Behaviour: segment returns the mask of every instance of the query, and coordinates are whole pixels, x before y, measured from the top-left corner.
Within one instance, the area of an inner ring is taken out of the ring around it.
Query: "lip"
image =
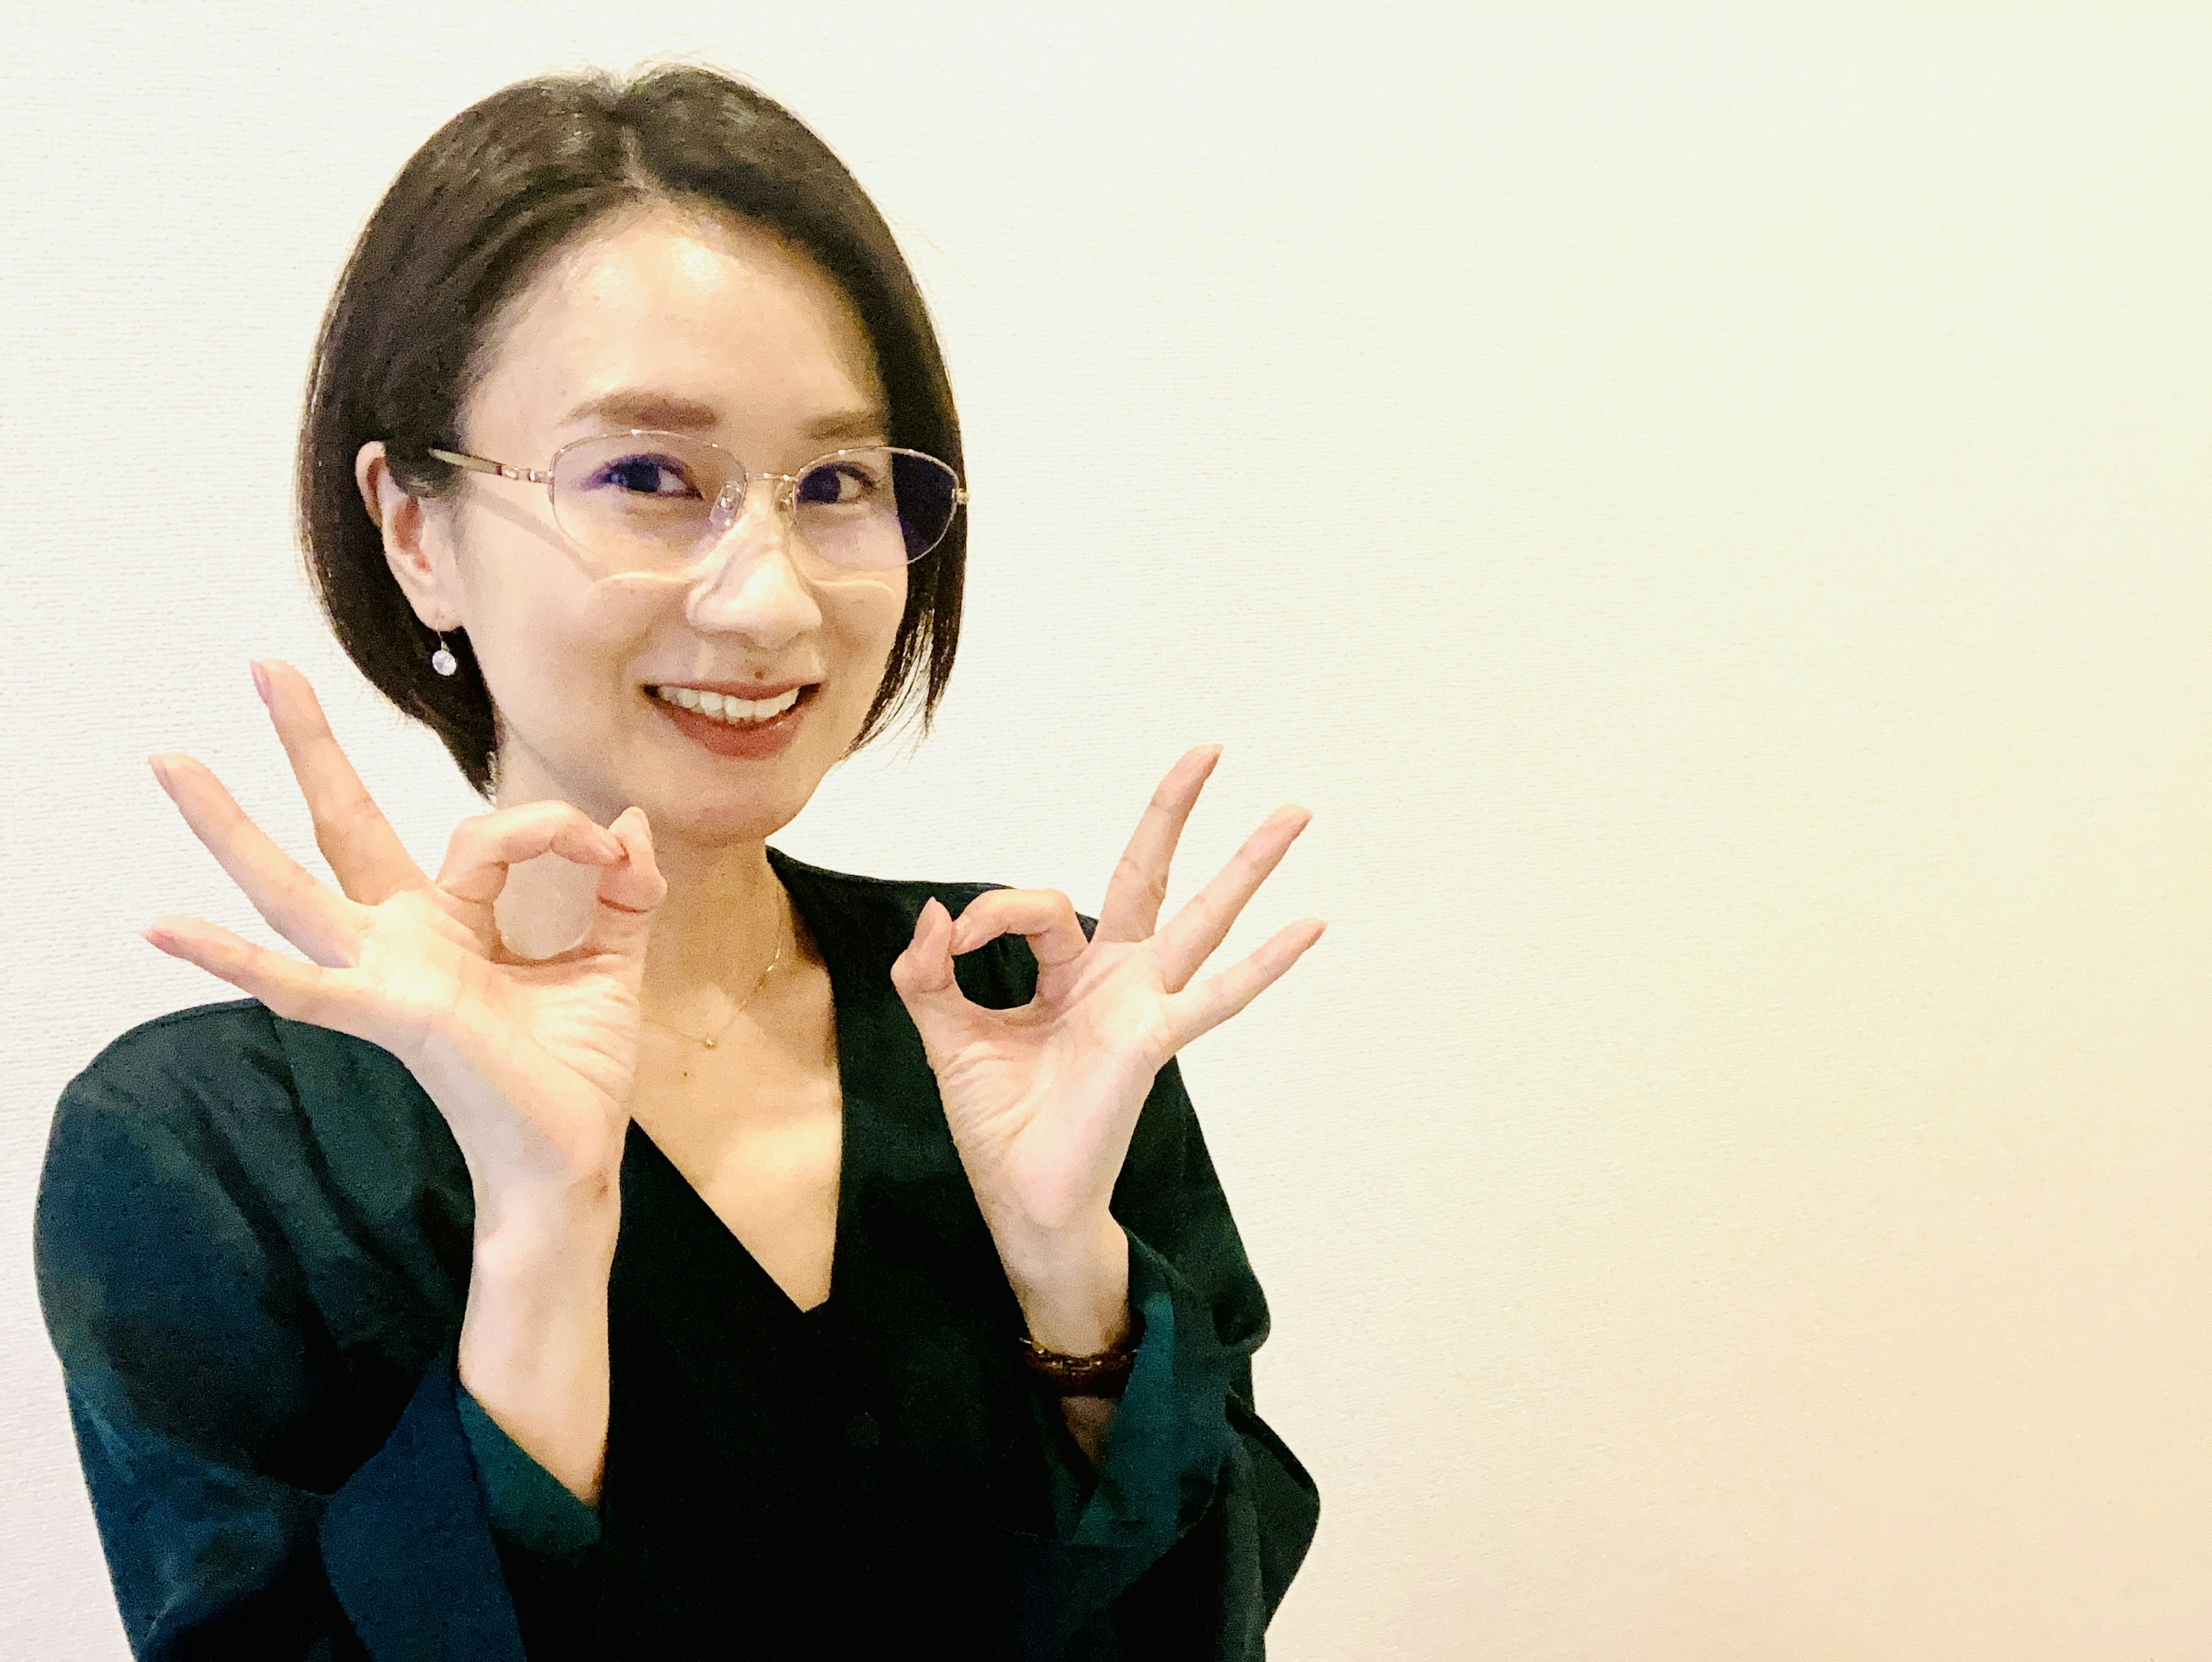
[[[673,704],[647,692],[647,701],[683,736],[717,757],[763,761],[779,755],[790,745],[813,701],[812,695],[819,683],[787,683],[806,688],[791,707],[768,722],[738,727]],[[657,683],[656,686],[696,686],[702,691],[721,691],[736,684]]]

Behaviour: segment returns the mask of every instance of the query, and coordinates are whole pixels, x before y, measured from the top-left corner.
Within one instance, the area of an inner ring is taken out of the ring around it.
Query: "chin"
[[[757,780],[750,788],[726,783],[718,788],[704,788],[700,782],[669,782],[660,788],[639,795],[657,838],[708,846],[762,840],[795,819],[812,794],[810,783],[792,776]]]

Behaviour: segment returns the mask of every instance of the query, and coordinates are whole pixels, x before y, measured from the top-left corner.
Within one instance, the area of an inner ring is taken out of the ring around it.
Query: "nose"
[[[703,630],[742,630],[758,636],[764,646],[773,646],[820,623],[820,611],[800,571],[793,526],[783,500],[788,484],[775,475],[749,479],[737,517],[702,557],[685,599],[686,620]]]

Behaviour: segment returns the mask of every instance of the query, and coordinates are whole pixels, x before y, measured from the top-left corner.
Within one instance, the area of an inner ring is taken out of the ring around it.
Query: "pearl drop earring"
[[[431,655],[429,661],[432,667],[440,676],[449,677],[455,673],[458,667],[456,659],[447,645],[442,632],[440,632],[438,648]]]

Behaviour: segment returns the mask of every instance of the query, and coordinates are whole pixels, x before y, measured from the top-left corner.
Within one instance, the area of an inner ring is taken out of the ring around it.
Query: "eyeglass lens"
[[[678,435],[629,433],[607,435],[567,446],[554,464],[553,514],[565,533],[589,552],[618,569],[642,571],[682,567],[717,543],[743,512],[745,478],[737,458],[718,446]],[[794,531],[805,549],[835,567],[889,570],[918,559],[944,538],[957,506],[957,478],[945,464],[917,453],[879,446],[842,451],[808,466],[790,490]]]

